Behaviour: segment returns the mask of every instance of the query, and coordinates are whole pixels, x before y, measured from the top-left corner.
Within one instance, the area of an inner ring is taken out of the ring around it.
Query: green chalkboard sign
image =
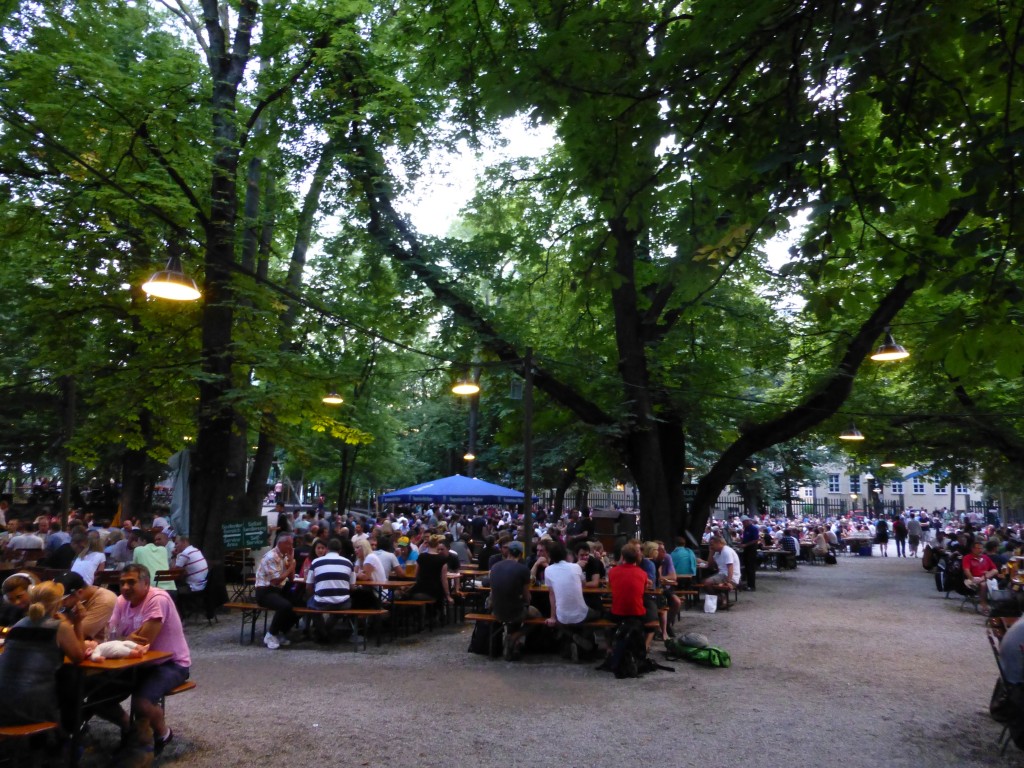
[[[225,549],[258,548],[266,546],[268,538],[267,519],[262,518],[222,523],[222,535]]]

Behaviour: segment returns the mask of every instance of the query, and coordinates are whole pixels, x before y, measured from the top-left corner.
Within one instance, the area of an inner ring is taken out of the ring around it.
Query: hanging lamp
[[[841,440],[855,441],[861,441],[865,439],[864,435],[856,428],[855,423],[851,421],[850,426],[838,436]]]
[[[194,280],[184,274],[179,257],[173,254],[168,259],[165,269],[157,271],[141,287],[144,292],[150,296],[176,301],[194,301],[200,298],[201,294]]]
[[[465,396],[474,395],[479,393],[480,389],[479,385],[469,379],[460,379],[451,389],[452,393]]]
[[[886,330],[884,343],[870,356],[873,361],[897,361],[905,359],[909,356],[909,352],[895,341],[888,326]]]

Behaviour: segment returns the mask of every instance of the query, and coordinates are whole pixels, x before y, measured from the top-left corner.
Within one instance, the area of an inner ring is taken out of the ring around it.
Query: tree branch
[[[391,258],[407,267],[433,292],[437,299],[478,335],[479,341],[502,361],[510,364],[522,362],[522,356],[474,306],[449,284],[442,270],[434,264],[426,261],[417,235],[394,208],[389,184],[381,160],[356,125],[353,130],[351,151],[342,154],[349,171],[360,186],[368,208],[370,234]],[[534,366],[534,384],[590,426],[612,427],[617,421],[597,405],[541,367]]]

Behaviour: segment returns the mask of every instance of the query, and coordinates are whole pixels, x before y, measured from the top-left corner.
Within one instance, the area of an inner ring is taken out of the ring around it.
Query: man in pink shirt
[[[110,638],[129,640],[148,646],[150,650],[170,652],[171,656],[166,662],[142,668],[132,695],[132,709],[136,716],[149,719],[154,735],[154,754],[159,755],[174,736],[172,730],[166,726],[163,709],[159,705],[160,698],[188,679],[191,661],[189,649],[173,599],[166,591],[150,585],[150,573],[144,565],[130,564],[123,569],[120,578],[120,592],[110,622]],[[122,733],[127,731],[127,715],[117,707],[121,716]]]

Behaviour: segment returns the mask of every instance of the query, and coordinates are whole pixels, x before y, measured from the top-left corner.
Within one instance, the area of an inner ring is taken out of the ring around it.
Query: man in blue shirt
[[[696,557],[694,553],[688,546],[687,539],[683,536],[676,538],[676,546],[671,553],[671,557],[676,575],[696,575]]]
[[[756,573],[758,566],[758,551],[760,544],[760,531],[751,518],[744,516],[742,520],[743,528],[740,545],[742,552],[742,570],[746,577],[746,586],[749,591],[756,591]]]

